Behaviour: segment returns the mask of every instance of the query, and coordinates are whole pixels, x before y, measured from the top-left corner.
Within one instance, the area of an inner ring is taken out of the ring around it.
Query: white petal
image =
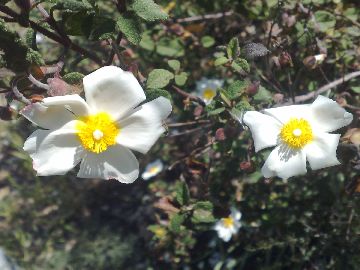
[[[118,119],[128,111],[134,108],[139,104],[146,99],[144,92],[138,81],[131,72],[124,71],[120,68],[113,66],[107,66],[99,69],[84,77],[83,81],[86,99],[87,102],[94,112],[108,112],[116,119]]]
[[[278,137],[281,127],[281,123],[272,117],[255,111],[249,111],[244,114],[243,118],[243,122],[250,128],[254,142],[256,152],[265,148],[273,146],[277,144]]]
[[[120,132],[117,139],[117,142],[122,145],[142,153],[146,153],[165,130],[162,121],[166,119],[171,112],[172,108],[169,100],[163,97],[160,97],[141,106],[139,110],[119,122]]]
[[[76,95],[69,95],[65,96],[62,96],[45,98],[42,103],[34,103],[27,106],[20,112],[22,115],[30,121],[39,126],[48,129],[57,129],[75,118],[76,116],[80,116],[88,114],[88,107],[84,100],[80,96]]]
[[[220,238],[224,241],[227,242],[231,239],[232,233],[229,229],[223,227],[219,227],[219,229],[217,231],[219,238]]]
[[[24,145],[24,150],[28,152],[33,160],[33,166],[39,176],[56,175],[63,175],[77,165],[82,158],[83,150],[75,133],[71,132],[71,130],[66,128],[53,131],[43,130],[37,130],[29,136]]]
[[[291,118],[301,118],[308,119],[310,114],[310,110],[309,109],[310,105],[308,104],[304,104],[306,105],[295,105],[272,108],[263,110],[265,114],[266,114],[273,117],[279,121],[283,124],[287,123],[290,119]]]
[[[131,151],[124,147],[120,145],[115,145],[110,147],[105,151],[98,154],[87,151],[81,163],[79,172],[77,176],[83,178],[94,178],[111,179],[115,179],[123,183],[131,183],[135,181],[138,177],[139,173],[139,165],[137,160],[135,156]]]
[[[315,138],[312,142],[305,146],[304,151],[312,169],[314,170],[332,166],[340,164],[336,156],[336,150],[339,142],[340,134],[333,134],[323,133],[321,134],[315,134]]]
[[[242,213],[235,208],[232,208],[231,211],[231,217],[236,221],[240,220],[242,215]]]
[[[334,131],[351,123],[353,119],[353,115],[347,112],[337,103],[331,99],[327,98],[323,96],[318,96],[316,100],[310,105],[312,117],[311,121],[314,128],[323,132],[329,132]]]
[[[293,176],[305,174],[307,170],[306,169],[306,157],[305,152],[301,150],[299,151],[294,151],[290,149],[284,145],[279,145],[272,151],[266,161],[261,170],[262,174],[267,178],[275,176],[278,176],[284,179],[286,179]]]

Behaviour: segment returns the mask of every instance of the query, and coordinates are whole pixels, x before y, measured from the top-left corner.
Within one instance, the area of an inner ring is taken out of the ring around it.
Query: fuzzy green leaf
[[[168,62],[167,62],[170,67],[171,68],[175,71],[178,71],[180,68],[180,61],[176,60],[168,60]]]
[[[176,191],[176,198],[177,202],[181,205],[186,205],[188,202],[190,197],[188,188],[186,183],[184,182],[178,182],[176,185],[175,189]]]
[[[235,37],[231,39],[227,46],[227,52],[228,58],[235,59],[240,55],[240,51],[239,42],[237,38]]]
[[[154,89],[159,88],[163,88],[167,86],[174,77],[174,74],[167,70],[163,69],[155,69],[151,71],[148,77],[147,84],[147,88],[151,88]]]
[[[218,58],[217,58],[214,63],[215,66],[218,66],[223,65],[229,61],[229,59],[227,57],[223,56]]]
[[[77,72],[72,72],[63,76],[63,80],[69,84],[75,85],[76,84],[81,84],[84,77],[85,76],[81,73]]]
[[[116,24],[116,29],[124,34],[129,41],[134,44],[139,44],[141,40],[141,32],[142,34],[141,26],[140,22],[129,12],[119,16],[117,21]]]
[[[146,100],[147,102],[155,99],[161,96],[162,96],[170,100],[172,100],[172,98],[169,92],[163,89],[148,89],[145,93],[147,98]]]
[[[178,86],[182,86],[186,83],[188,76],[186,72],[181,72],[180,74],[176,75],[175,76],[175,82]]]
[[[227,93],[230,99],[233,99],[241,95],[247,87],[248,87],[249,83],[245,81],[240,81],[238,80],[234,82],[226,89],[227,91]]]
[[[196,224],[199,223],[210,223],[215,222],[215,219],[213,215],[213,205],[211,202],[207,201],[198,201],[194,206],[194,210],[193,215],[191,219],[192,222]]]
[[[135,12],[138,16],[147,21],[167,20],[168,16],[168,15],[162,11],[160,6],[156,4],[153,0],[134,0],[132,4],[130,6]]]
[[[169,227],[170,230],[175,233],[179,233],[181,228],[181,224],[185,221],[185,216],[181,214],[176,214],[171,217]]]
[[[202,43],[203,47],[208,48],[214,45],[215,43],[215,39],[213,37],[209,36],[203,36],[201,39],[201,45]]]

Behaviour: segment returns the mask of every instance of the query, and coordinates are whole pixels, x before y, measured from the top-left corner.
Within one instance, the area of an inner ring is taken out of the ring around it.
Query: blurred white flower
[[[147,152],[165,130],[162,123],[165,118],[169,115],[172,109],[170,101],[162,96],[152,101],[139,106],[146,98],[143,90],[138,82],[131,72],[127,72],[115,66],[103,67],[84,77],[83,82],[86,102],[78,95],[68,95],[45,98],[42,103],[35,103],[27,106],[21,112],[23,116],[44,129],[39,129],[30,135],[24,145],[24,150],[28,152],[33,160],[33,166],[39,176],[54,175],[63,175],[81,162],[77,177],[90,178],[116,179],[123,183],[131,183],[137,179],[139,172],[139,165],[135,156],[129,149],[143,153]]]
[[[352,114],[348,113],[334,101],[323,96],[318,96],[316,100],[311,104],[301,105],[295,105],[266,109],[261,113],[254,111],[249,111],[245,113],[243,118],[244,122],[251,130],[256,152],[268,147],[277,146],[270,154],[261,170],[265,178],[276,176],[286,179],[292,176],[305,174],[307,172],[306,167],[306,160],[308,160],[310,165],[313,170],[319,169],[340,164],[336,156],[336,151],[340,136],[340,134],[329,134],[328,132],[334,131],[351,123],[353,118]]]
[[[224,81],[223,80],[202,78],[202,79],[196,82],[196,95],[200,97],[207,104],[211,103],[212,99],[215,97],[217,89],[222,87],[224,83]]]
[[[217,221],[214,227],[214,230],[216,230],[218,234],[219,238],[220,238],[224,241],[227,242],[231,239],[232,235],[236,234],[240,228],[241,226],[240,220],[242,215],[241,212],[234,208],[231,208],[231,213],[228,217],[220,219],[221,220]]]
[[[142,178],[145,180],[147,180],[155,176],[160,173],[163,169],[164,166],[161,160],[159,159],[158,159],[153,162],[149,163],[146,167],[143,173],[142,174]]]

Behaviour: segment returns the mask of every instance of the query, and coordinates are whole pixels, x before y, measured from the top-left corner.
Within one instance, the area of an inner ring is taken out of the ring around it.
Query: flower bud
[[[227,138],[226,137],[225,133],[224,128],[220,128],[216,130],[215,135],[215,139],[218,141],[223,141]]]
[[[291,57],[289,53],[287,52],[282,52],[279,57],[279,62],[281,66],[281,67],[292,66],[293,66],[292,58]]]
[[[0,106],[0,119],[6,121],[12,120],[14,115],[15,115],[15,112],[11,107],[7,106]]]

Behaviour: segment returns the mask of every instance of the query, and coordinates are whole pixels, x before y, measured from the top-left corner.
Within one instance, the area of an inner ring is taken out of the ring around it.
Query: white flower
[[[223,218],[216,222],[216,223],[213,229],[217,231],[219,238],[220,238],[224,241],[227,242],[231,239],[232,235],[236,234],[240,228],[241,226],[240,220],[242,215],[240,211],[239,211],[232,207],[230,216]]]
[[[202,79],[196,82],[196,95],[200,97],[207,104],[211,103],[212,99],[215,97],[217,89],[223,86],[223,80],[202,78]]]
[[[155,176],[160,173],[163,169],[164,166],[163,165],[162,161],[159,159],[155,160],[155,161],[148,164],[145,169],[141,176],[145,180],[147,180]]]
[[[106,66],[84,77],[83,82],[86,102],[78,95],[70,95],[45,98],[42,103],[34,103],[24,108],[21,113],[26,118],[46,130],[40,129],[31,134],[24,144],[24,150],[28,152],[33,160],[33,166],[39,176],[54,175],[63,175],[80,163],[80,169],[77,176],[84,178],[116,179],[123,183],[131,183],[137,179],[139,172],[139,165],[135,156],[129,149],[143,153],[147,152],[165,130],[161,122],[170,114],[172,109],[170,101],[162,96],[152,101],[139,106],[146,98],[143,90],[138,82],[131,72],[127,72],[115,66]]]
[[[256,152],[268,147],[277,146],[270,154],[261,170],[265,178],[276,176],[286,179],[292,176],[306,174],[306,159],[314,170],[340,164],[336,156],[336,151],[340,135],[327,133],[334,131],[351,123],[353,118],[352,114],[347,112],[334,101],[323,96],[318,96],[316,100],[311,104],[286,106],[277,108],[265,109],[263,113],[252,111],[246,112],[243,119],[245,124],[250,128],[253,137]]]

